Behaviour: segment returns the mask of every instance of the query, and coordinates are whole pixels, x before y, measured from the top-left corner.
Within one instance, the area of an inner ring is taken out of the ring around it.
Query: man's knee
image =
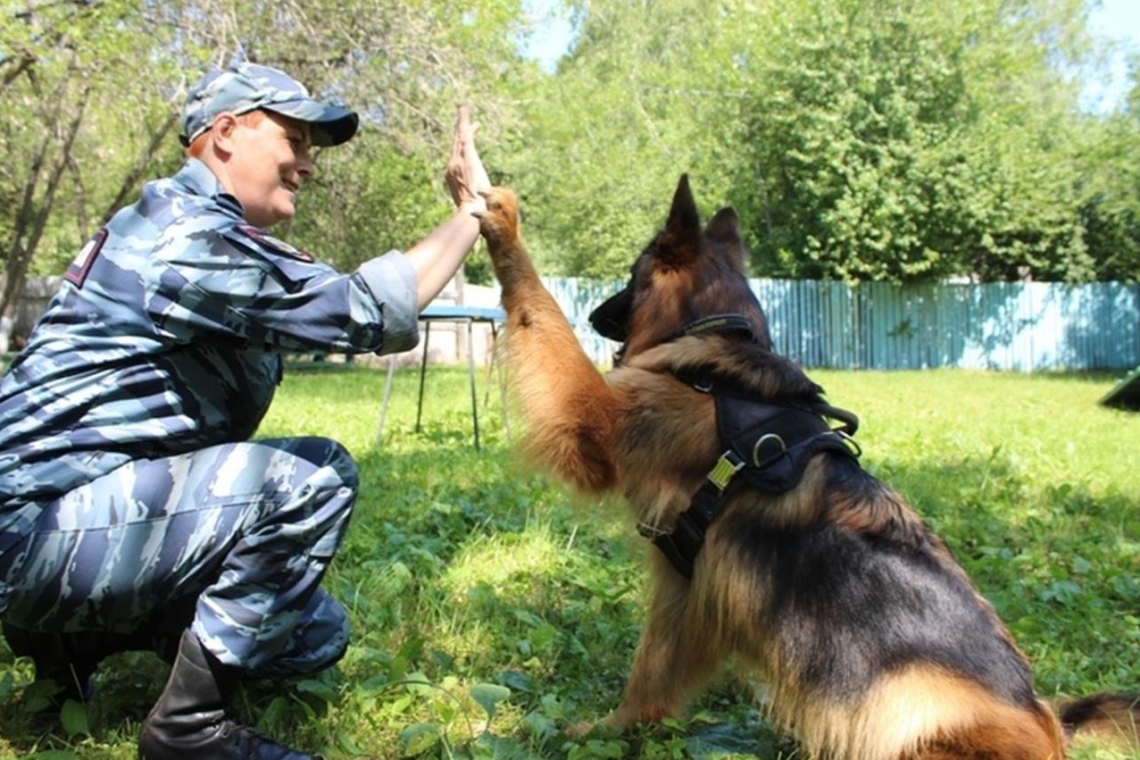
[[[277,450],[281,457],[267,464],[267,508],[261,515],[266,523],[291,522],[313,535],[335,534],[334,542],[339,547],[339,539],[350,516],[359,488],[359,470],[351,455],[343,445],[331,439],[322,437],[305,437],[262,441],[259,445]],[[330,556],[336,546],[320,548],[312,545],[311,550],[319,556]]]
[[[359,469],[354,459],[348,450],[338,442],[332,441],[332,451],[333,455],[329,464],[338,474],[346,487],[351,489],[355,495],[359,488]]]
[[[325,437],[314,436],[291,440],[296,441],[292,453],[296,456],[307,461],[318,468],[327,468],[333,472],[342,484],[355,492],[359,485],[359,470],[350,452],[340,442]]]
[[[341,604],[323,590],[318,590],[295,627],[284,651],[257,667],[253,673],[255,677],[284,677],[315,672],[331,667],[345,655],[350,637],[350,627],[347,613]]]

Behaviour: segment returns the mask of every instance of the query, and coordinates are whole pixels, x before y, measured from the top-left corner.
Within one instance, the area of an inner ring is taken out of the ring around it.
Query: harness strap
[[[710,332],[745,332],[751,337],[753,333],[751,322],[743,314],[721,314],[707,317],[690,322],[677,330],[667,338],[666,342],[693,335],[698,335]]]
[[[689,322],[666,337],[663,342],[667,343],[685,337],[713,332],[734,333],[744,333],[750,341],[755,339],[755,334],[748,318],[742,314],[736,313],[727,313],[706,317]],[[625,354],[626,344],[623,343],[614,354],[615,366],[620,365]],[[604,332],[603,337],[613,337]],[[591,314],[591,320],[598,313]],[[611,332],[608,327],[606,332]]]
[[[671,533],[645,525],[639,526],[639,532],[654,542],[678,572],[690,579],[708,530],[723,509],[726,493],[731,485],[742,482],[767,493],[784,493],[798,485],[811,458],[818,453],[828,451],[856,458],[862,453],[850,437],[858,427],[858,419],[850,412],[822,404],[807,408],[769,404],[737,396],[715,395],[719,435],[724,451],[692,499],[689,508],[679,516]],[[711,392],[714,382],[707,380],[692,383],[701,392]],[[839,419],[844,425],[833,429],[825,418]]]
[[[692,578],[695,560],[703,545],[707,531],[720,512],[720,502],[729,484],[746,463],[730,450],[723,454],[700,488],[693,497],[687,510],[678,517],[671,532],[665,532],[644,524],[639,525],[638,530],[643,537],[650,539],[681,574],[688,578]]]

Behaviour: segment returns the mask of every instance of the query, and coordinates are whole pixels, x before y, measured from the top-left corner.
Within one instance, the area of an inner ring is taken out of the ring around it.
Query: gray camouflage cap
[[[305,87],[281,70],[244,61],[225,70],[212,69],[191,90],[182,111],[182,143],[185,147],[209,128],[218,114],[228,112],[238,115],[258,109],[262,109],[313,124],[312,144],[322,146],[342,144],[352,138],[358,127],[358,114],[341,107],[322,103],[312,99]]]

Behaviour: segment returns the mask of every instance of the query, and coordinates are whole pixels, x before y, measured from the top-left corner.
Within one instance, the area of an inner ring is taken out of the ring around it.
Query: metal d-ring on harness
[[[678,373],[678,378],[700,392],[711,394],[715,399],[718,429],[723,452],[686,510],[678,518],[672,531],[667,533],[651,525],[639,525],[639,533],[652,540],[681,575],[691,578],[695,562],[709,528],[721,512],[730,486],[748,485],[767,493],[784,493],[799,484],[811,456],[827,450],[857,459],[861,452],[852,438],[858,427],[858,418],[850,412],[818,402],[809,405],[771,404],[755,400],[752,393],[738,384],[715,375]],[[705,332],[748,329],[747,319],[740,315],[724,315],[698,321],[679,331],[677,337]],[[833,429],[828,419],[838,420],[841,424]]]

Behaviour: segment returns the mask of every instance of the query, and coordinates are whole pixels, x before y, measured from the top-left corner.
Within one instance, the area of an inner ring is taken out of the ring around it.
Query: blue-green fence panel
[[[590,312],[611,295],[622,289],[626,285],[624,281],[602,281],[583,278],[543,278],[544,284],[559,304],[572,326],[585,352],[599,365],[608,365],[612,363],[612,356],[618,345],[594,332],[590,326],[588,319]]]
[[[1025,371],[1060,370],[1122,370],[1140,366],[1140,283],[1099,283],[1077,286],[1049,283],[940,284],[900,286],[881,283],[846,284],[841,282],[755,279],[750,282],[766,312],[776,349],[805,366],[847,369],[911,369],[944,367]],[[569,318],[587,353],[600,364],[608,364],[617,345],[592,333],[587,318],[591,310],[624,285],[620,282],[605,282],[575,278],[546,278],[545,283]]]

